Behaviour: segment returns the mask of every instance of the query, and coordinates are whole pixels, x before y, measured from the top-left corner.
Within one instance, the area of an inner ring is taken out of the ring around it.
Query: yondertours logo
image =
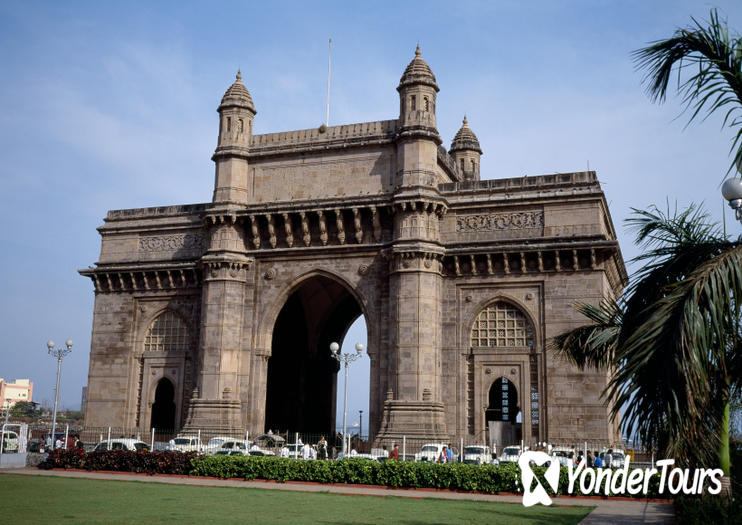
[[[704,490],[713,495],[718,495],[722,488],[721,480],[724,472],[720,469],[693,469],[669,468],[676,463],[674,459],[659,460],[655,463],[661,470],[654,468],[630,468],[630,458],[627,457],[623,467],[618,469],[602,468],[585,468],[586,463],[584,458],[576,468],[570,464],[568,468],[568,479],[567,494],[574,494],[576,484],[583,495],[600,495],[613,496],[648,494],[650,481],[655,474],[659,474],[658,494],[664,494],[666,489],[673,495],[681,493],[688,495],[702,494]],[[521,481],[524,489],[523,498],[523,505],[529,507],[539,503],[543,505],[552,505],[552,499],[533,471],[532,466],[548,465],[544,478],[553,494],[558,491],[560,470],[558,460],[541,451],[524,451],[518,461],[521,471]]]

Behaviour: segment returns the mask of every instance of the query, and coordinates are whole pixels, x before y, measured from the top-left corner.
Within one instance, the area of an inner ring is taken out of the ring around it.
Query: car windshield
[[[505,455],[519,455],[520,451],[517,447],[506,447],[503,451],[504,456]]]
[[[437,447],[433,445],[426,445],[421,448],[421,452],[437,452]]]
[[[140,443],[135,443],[134,446],[136,450],[145,450],[145,452],[148,448],[148,445],[142,442],[138,442]]]
[[[470,454],[480,454],[484,453],[484,447],[478,447],[468,446],[470,447],[465,447],[465,453]]]
[[[621,453],[614,452],[612,455],[613,459],[623,459],[624,457],[625,456]]]
[[[176,438],[175,437],[174,442],[176,445],[187,445],[191,444],[191,441],[193,440],[186,438]]]
[[[209,446],[220,446],[225,441],[224,439],[216,438],[212,438],[209,442]]]

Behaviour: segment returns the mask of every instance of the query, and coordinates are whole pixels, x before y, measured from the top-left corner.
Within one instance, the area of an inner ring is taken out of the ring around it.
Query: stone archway
[[[173,383],[168,378],[162,378],[158,383],[155,392],[155,399],[151,411],[151,417],[150,428],[165,430],[176,430],[175,415],[176,415],[175,390]]]
[[[280,312],[273,327],[271,355],[268,361],[265,409],[265,430],[282,431],[293,431],[330,434],[335,428],[335,406],[339,363],[330,355],[329,346],[332,341],[342,342],[349,327],[363,312],[356,298],[346,286],[338,281],[324,275],[316,275],[302,281],[289,295]]]
[[[493,382],[489,389],[488,398],[489,402],[485,414],[486,424],[490,434],[489,441],[501,445],[513,444],[519,442],[522,437],[522,430],[519,415],[521,411],[518,400],[518,390],[514,383],[505,377],[500,377]]]

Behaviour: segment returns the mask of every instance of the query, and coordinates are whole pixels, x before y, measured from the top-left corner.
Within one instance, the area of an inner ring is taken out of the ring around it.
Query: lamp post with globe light
[[[348,381],[348,371],[350,363],[361,357],[364,347],[362,343],[358,342],[355,346],[356,354],[349,353],[341,354],[340,351],[340,346],[337,342],[333,342],[330,344],[331,356],[340,363],[344,363],[345,371],[344,398],[343,413],[343,453],[346,457],[348,453],[346,442],[347,428],[346,429],[347,415],[347,403]]]
[[[73,341],[69,339],[65,342],[66,348],[62,348],[54,349],[55,342],[51,340],[47,341],[48,354],[57,358],[58,362],[54,405],[53,418],[51,441],[52,442],[51,447],[53,451],[56,447],[56,424],[57,414],[60,383],[62,359],[72,351]]]
[[[737,177],[727,179],[722,185],[721,191],[724,198],[728,201],[729,205],[735,212],[735,216],[738,221],[742,222],[742,179]],[[738,166],[739,170],[742,166]]]

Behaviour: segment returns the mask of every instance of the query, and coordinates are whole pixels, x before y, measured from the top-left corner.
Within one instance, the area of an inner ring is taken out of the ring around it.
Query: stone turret
[[[469,127],[466,116],[464,116],[463,123],[452,142],[449,154],[452,156],[462,175],[467,180],[480,180],[480,159],[483,154],[477,137]]]
[[[235,81],[226,91],[217,110],[220,116],[220,123],[217,149],[212,158],[216,163],[215,186],[213,198],[213,202],[246,202],[248,195],[248,168],[247,155],[252,133],[253,119],[257,113],[251,95],[242,82],[242,76],[239,70]]]
[[[417,46],[414,59],[407,66],[400,80],[397,90],[400,96],[400,112],[399,123],[403,131],[410,128],[431,133],[437,137],[436,118],[436,95],[439,90],[435,77],[430,67],[422,57],[420,48]]]

